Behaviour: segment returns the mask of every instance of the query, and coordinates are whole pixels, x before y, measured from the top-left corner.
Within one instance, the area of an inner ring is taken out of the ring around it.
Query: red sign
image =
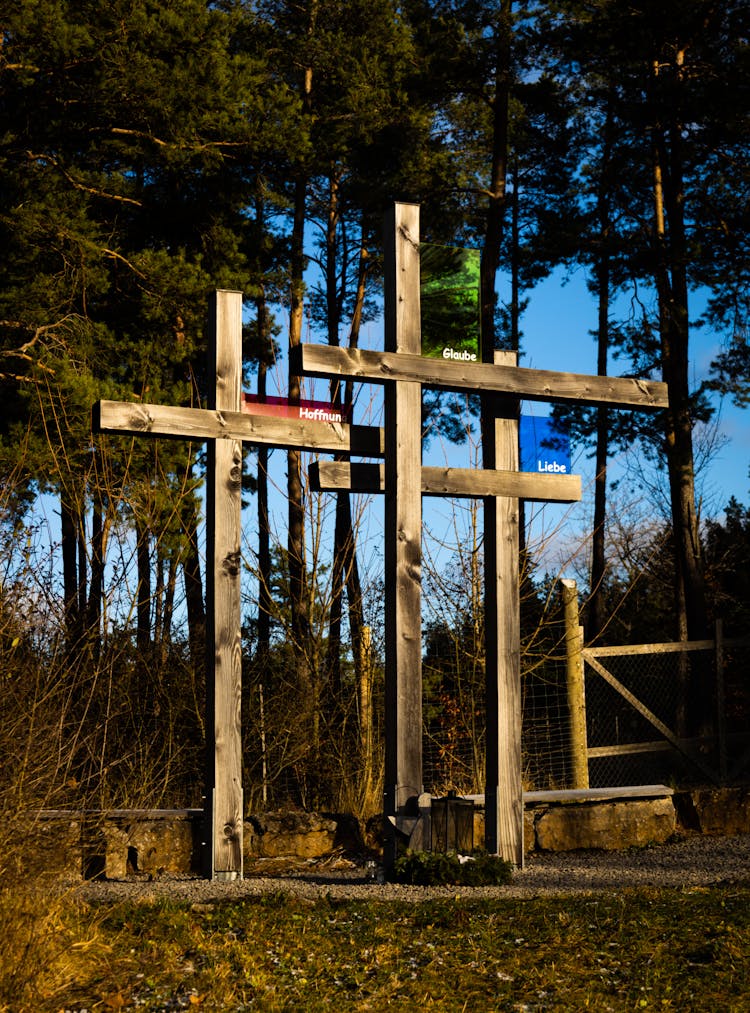
[[[267,396],[260,400],[257,395],[242,393],[241,411],[248,414],[281,417],[333,423],[347,423],[351,421],[351,408],[333,405],[329,403],[306,400],[301,400],[297,403],[292,403],[286,398],[271,396]]]

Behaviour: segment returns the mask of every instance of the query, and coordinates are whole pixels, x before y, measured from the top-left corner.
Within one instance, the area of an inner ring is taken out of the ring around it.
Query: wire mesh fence
[[[746,681],[748,641],[730,641],[725,647],[720,639],[695,643],[585,650],[588,765],[591,786],[627,785],[660,782],[680,784],[701,783],[727,784],[743,777],[749,770],[750,693]]]
[[[718,660],[714,641],[690,645],[661,645],[585,650],[586,751],[589,787],[610,787],[646,784],[732,783],[750,776],[750,687],[747,676],[750,653],[750,640],[720,643]],[[522,672],[522,746],[523,786],[526,791],[559,790],[582,786],[574,781],[574,743],[571,738],[571,702],[566,657],[558,651]],[[463,794],[484,791],[484,706],[481,693],[474,692],[469,715],[456,697],[446,696],[427,705],[423,746],[425,790],[441,795],[453,788]],[[701,730],[692,727],[686,704],[693,696],[704,703]]]
[[[586,726],[584,763],[590,788],[666,783],[674,785],[721,783],[730,784],[750,777],[750,641],[728,640],[717,645],[712,641],[694,645],[652,645],[583,650]],[[287,687],[279,686],[278,700],[269,684],[261,713],[257,692],[248,699],[245,725],[248,784],[258,787],[252,803],[271,807],[310,806],[326,791],[343,805],[365,776],[358,744],[356,714],[332,714],[321,730],[321,752],[312,774],[306,773],[304,748],[310,745],[303,727],[294,741]],[[479,654],[454,657],[451,668],[437,671],[434,658],[425,662],[422,753],[424,790],[439,798],[453,790],[462,795],[483,793],[486,780],[486,725],[484,671]],[[546,633],[545,647],[522,654],[521,694],[522,714],[522,777],[524,791],[562,790],[577,787],[576,744],[571,735],[571,689],[561,621]],[[378,697],[368,770],[383,776],[382,694]],[[702,686],[706,720],[701,734],[690,728],[685,702]]]
[[[423,771],[425,790],[435,795],[442,795],[451,789],[463,794],[484,792],[486,762],[485,755],[486,727],[485,694],[483,667],[474,665],[470,680],[463,682],[455,679],[432,694],[426,689],[424,698]],[[558,650],[542,657],[536,655],[525,657],[522,663],[521,690],[522,718],[522,761],[524,790],[546,790],[570,787],[570,745],[565,656],[558,644]]]
[[[611,682],[588,663],[586,668],[587,735],[589,756],[589,779],[592,787],[693,780],[696,775],[697,762],[688,757],[695,752],[693,744],[688,742],[685,705],[690,686],[704,679],[710,695],[715,697],[714,651],[707,647],[689,651],[653,652],[644,647],[643,653],[592,655],[589,660],[598,662],[611,677]],[[713,742],[700,745],[699,753],[708,762],[707,751],[714,749]],[[683,752],[665,733],[665,729],[683,746]]]
[[[570,713],[567,691],[565,658],[556,657],[546,658],[545,663],[522,675],[522,774],[524,791],[561,790],[572,786],[572,754],[569,717]]]

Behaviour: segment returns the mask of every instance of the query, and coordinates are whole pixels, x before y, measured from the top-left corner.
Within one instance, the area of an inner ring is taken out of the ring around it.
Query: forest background
[[[395,200],[419,202],[424,241],[481,248],[481,323],[484,343],[525,353],[524,315],[537,287],[570,275],[585,278],[597,325],[575,339],[592,359],[581,371],[661,378],[669,385],[670,409],[657,418],[601,410],[559,410],[591,475],[584,514],[549,524],[526,504],[521,568],[524,679],[553,679],[560,649],[558,567],[579,581],[588,643],[634,643],[706,637],[719,617],[730,635],[747,633],[750,604],[750,510],[738,499],[703,501],[700,478],[720,450],[719,397],[742,409],[750,396],[748,313],[750,12],[744,2],[483,2],[467,0],[243,2],[2,0],[0,66],[0,385],[0,487],[3,806],[199,805],[202,777],[205,616],[201,445],[98,437],[91,430],[91,405],[99,398],[206,404],[205,305],[214,288],[240,289],[245,295],[244,361],[247,391],[350,403],[357,421],[378,423],[379,406],[367,389],[351,384],[315,389],[288,371],[288,350],[305,339],[354,346],[380,341],[383,212]],[[248,807],[288,803],[365,813],[379,808],[382,772],[382,550],[377,505],[361,496],[311,494],[304,454],[246,450],[243,726]],[[483,789],[482,533],[476,509],[456,504],[428,517],[424,556],[425,737],[435,745],[431,788]],[[424,454],[481,462],[475,399],[424,393]],[[712,335],[717,351],[710,370],[696,385],[690,359],[697,332]],[[699,678],[690,688],[687,725],[700,729],[711,687]],[[607,461],[626,452],[629,476],[607,474]]]

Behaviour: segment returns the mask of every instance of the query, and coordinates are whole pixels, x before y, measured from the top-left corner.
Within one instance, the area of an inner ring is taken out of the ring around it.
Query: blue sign
[[[549,417],[526,416],[522,415],[520,419],[520,471],[555,474],[571,474],[570,442],[568,434],[559,428],[557,423]]]

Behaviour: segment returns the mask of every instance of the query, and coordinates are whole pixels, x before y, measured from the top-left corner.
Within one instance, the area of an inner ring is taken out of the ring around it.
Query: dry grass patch
[[[35,979],[4,978],[6,1008],[14,1013],[125,1009],[159,1011],[182,1009],[289,1011],[327,1011],[332,1007],[366,1011],[406,1005],[443,1011],[706,1010],[745,1011],[750,990],[750,884],[687,890],[633,890],[614,895],[528,900],[477,899],[465,888],[452,899],[418,903],[321,900],[307,903],[284,894],[217,904],[178,904],[167,899],[87,908],[60,897],[39,934],[15,936],[38,966],[47,945],[53,960]],[[8,994],[9,984],[22,988],[13,1003]]]

